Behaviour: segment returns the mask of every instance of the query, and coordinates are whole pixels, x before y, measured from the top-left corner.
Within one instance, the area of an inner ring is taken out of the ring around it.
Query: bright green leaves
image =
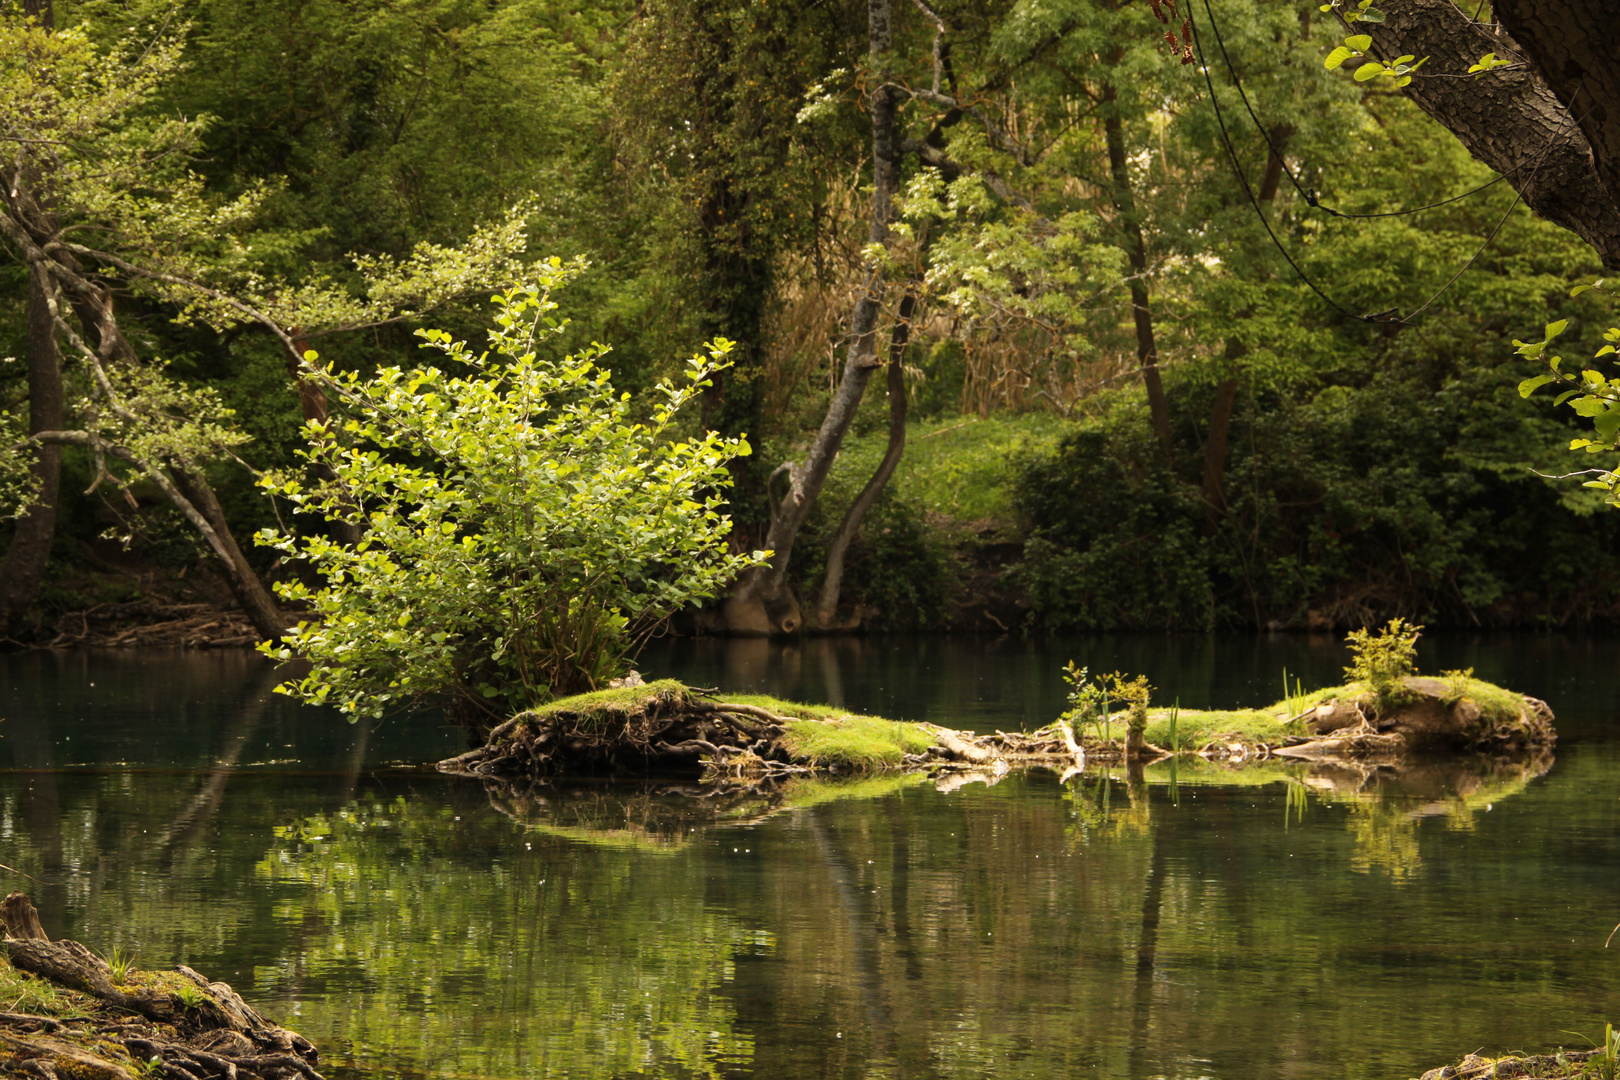
[[[1558,320],[1545,325],[1543,340],[1535,342],[1513,341],[1519,355],[1546,363],[1549,372],[1526,379],[1519,384],[1520,395],[1527,398],[1542,386],[1557,383],[1566,388],[1555,398],[1555,406],[1568,405],[1577,415],[1590,421],[1595,438],[1578,438],[1571,441],[1568,448],[1591,454],[1620,451],[1620,377],[1611,377],[1594,368],[1584,368],[1578,374],[1561,370],[1562,357],[1546,355],[1551,342],[1568,328],[1569,320]],[[1609,504],[1620,506],[1620,472],[1600,469],[1583,471],[1598,478],[1583,483],[1585,487],[1605,490]],[[1602,334],[1605,344],[1596,351],[1594,359],[1615,355],[1620,341],[1620,327],[1611,327]],[[1577,286],[1571,292],[1572,297],[1591,290],[1604,291],[1602,278],[1591,283]]]
[[[1557,381],[1557,376],[1551,374],[1534,376],[1521,381],[1518,386],[1518,392],[1522,398],[1528,398],[1537,389],[1550,383]]]
[[[1353,77],[1358,82],[1366,82],[1382,76],[1392,79],[1397,87],[1405,87],[1411,83],[1414,73],[1428,61],[1428,56],[1413,63],[1416,57],[1410,53],[1396,58],[1394,61],[1370,61],[1358,67]]]
[[[1353,77],[1357,82],[1367,82],[1381,76],[1391,78],[1397,87],[1404,87],[1410,83],[1415,72],[1427,62],[1428,56],[1419,61],[1412,55],[1408,54],[1387,62],[1372,58],[1361,64],[1355,70]],[[1357,34],[1346,38],[1343,44],[1332,50],[1325,61],[1325,67],[1330,70],[1337,70],[1351,60],[1364,58],[1373,45],[1371,35]],[[1378,19],[1365,21],[1382,21],[1381,14]]]
[[[1500,58],[1493,52],[1484,55],[1474,64],[1468,68],[1467,72],[1478,78],[1489,72],[1499,68],[1513,65],[1513,61]]]
[[[1360,0],[1353,9],[1344,7],[1343,0],[1331,0],[1331,2],[1319,6],[1319,11],[1325,14],[1339,9],[1342,18],[1349,24],[1359,21],[1376,24],[1385,22],[1386,16],[1382,11],[1372,6],[1374,0]]]
[[[1326,69],[1335,70],[1342,66],[1348,60],[1362,57],[1367,50],[1371,48],[1372,40],[1370,36],[1362,34],[1346,38],[1344,44],[1336,48],[1330,53],[1325,62]]]
[[[285,690],[307,700],[326,700],[353,716],[369,716],[425,698],[446,699],[471,712],[514,712],[554,694],[593,688],[621,672],[626,656],[670,613],[717,590],[762,555],[730,553],[721,499],[731,480],[726,462],[747,450],[742,442],[675,426],[733,347],[719,339],[687,364],[683,381],[658,387],[651,408],[614,390],[600,346],[550,359],[543,348],[561,325],[549,292],[575,274],[577,266],[541,265],[538,284],[501,293],[488,352],[474,353],[442,331],[421,331],[426,346],[441,353],[441,366],[382,370],[370,379],[332,369],[308,370],[350,414],[341,442],[315,427],[305,457],[333,480],[311,490],[308,475],[269,478],[264,485],[302,510],[365,527],[362,542],[349,548],[317,535],[262,534],[260,540],[310,564],[325,582],[315,589],[295,580],[279,587],[282,596],[308,604],[317,616],[287,637],[293,651],[314,661],[311,672]]]

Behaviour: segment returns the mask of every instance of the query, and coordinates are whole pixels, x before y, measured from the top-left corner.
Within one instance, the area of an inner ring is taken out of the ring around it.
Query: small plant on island
[[[309,424],[308,470],[265,478],[261,485],[301,510],[362,529],[358,545],[266,529],[259,541],[308,564],[322,583],[280,582],[278,593],[311,609],[312,617],[263,650],[278,659],[308,658],[310,672],[280,688],[307,701],[333,705],[355,718],[427,700],[448,700],[460,718],[477,721],[506,716],[558,696],[598,689],[623,672],[642,642],[678,609],[714,593],[765,553],[734,554],[728,549],[729,518],[721,512],[731,459],[750,452],[745,441],[683,430],[684,411],[727,363],[730,343],[719,339],[691,359],[681,382],[659,384],[654,401],[644,405],[615,390],[598,344],[568,356],[547,355],[543,344],[563,330],[549,294],[579,270],[554,260],[540,268],[538,282],[498,294],[488,350],[476,351],[442,331],[418,332],[445,366],[383,369],[368,378],[327,367],[306,369],[342,402],[347,417]]]
[[[1353,631],[1345,638],[1352,654],[1352,663],[1344,669],[1346,676],[1353,682],[1365,685],[1373,696],[1376,708],[1383,711],[1410,701],[1413,696],[1404,681],[1415,673],[1415,646],[1423,628],[1398,617],[1389,621],[1383,629],[1375,633],[1366,628]]]

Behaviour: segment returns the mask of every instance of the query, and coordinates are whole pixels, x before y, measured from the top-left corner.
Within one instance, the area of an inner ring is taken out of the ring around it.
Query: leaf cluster
[[[680,384],[661,383],[641,420],[629,395],[615,391],[599,345],[571,356],[545,356],[540,345],[563,330],[549,292],[577,271],[553,259],[534,283],[500,293],[488,350],[476,352],[442,331],[421,331],[426,346],[441,353],[443,366],[381,369],[372,377],[312,365],[308,370],[344,402],[348,418],[309,424],[306,460],[334,480],[311,485],[302,473],[268,477],[263,486],[297,506],[365,529],[357,547],[268,529],[259,540],[310,566],[324,584],[282,583],[281,596],[308,605],[312,614],[275,653],[314,660],[312,673],[284,688],[305,700],[334,704],[352,716],[377,715],[397,706],[443,697],[474,713],[524,708],[556,695],[595,689],[623,669],[627,658],[669,613],[710,595],[763,554],[731,554],[726,543],[731,521],[721,512],[729,460],[750,450],[743,440],[684,434],[677,420],[725,360],[731,343],[718,340],[690,361]]]
[[[1398,617],[1389,621],[1383,629],[1375,633],[1366,628],[1352,631],[1346,638],[1352,657],[1351,664],[1344,669],[1348,679],[1365,685],[1373,693],[1378,708],[1383,709],[1400,703],[1410,697],[1403,681],[1415,672],[1415,650],[1422,628]]]

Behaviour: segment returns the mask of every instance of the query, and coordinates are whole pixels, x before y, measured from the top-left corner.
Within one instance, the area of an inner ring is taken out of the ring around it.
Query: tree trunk
[[[1206,533],[1214,533],[1225,513],[1223,479],[1230,425],[1239,385],[1236,376],[1229,376],[1218,383],[1204,455],[1203,496],[1207,505]],[[1280,122],[1270,129],[1268,156],[1256,198],[1263,203],[1274,202],[1286,166],[1280,154],[1293,132],[1292,125]],[[1239,338],[1227,338],[1225,354],[1229,369],[1247,353],[1247,348]],[[1308,34],[1309,8],[1301,16],[1302,38]],[[1240,318],[1246,319],[1252,316],[1251,310],[1240,313]]]
[[[866,515],[879,497],[902,457],[906,438],[907,403],[903,363],[910,323],[916,304],[916,291],[908,288],[900,303],[897,318],[891,337],[887,377],[889,404],[889,438],[885,453],[878,467],[851,505],[827,552],[825,575],[816,611],[816,621],[821,628],[830,629],[834,627],[847,549],[857,534]]]
[[[749,634],[790,633],[801,627],[802,614],[786,577],[795,538],[819,495],[859,405],[871,374],[880,364],[876,354],[875,335],[885,285],[881,267],[872,264],[868,269],[852,314],[849,345],[843,372],[822,424],[802,463],[786,463],[790,488],[773,513],[764,548],[772,552],[768,562],[745,573],[724,606],[725,621],[732,632]],[[896,139],[896,94],[887,81],[892,33],[892,0],[868,0],[870,54],[875,76],[869,98],[873,137],[874,185],[870,239],[875,245],[888,240],[893,196],[898,184],[898,145]]]
[[[1172,453],[1172,441],[1167,402],[1160,375],[1147,284],[1147,256],[1130,180],[1121,119],[1118,113],[1115,87],[1105,84],[1103,90],[1105,139],[1113,183],[1113,202],[1132,273],[1129,283],[1136,333],[1139,364],[1149,403],[1152,423],[1168,463]]]
[[[52,0],[23,0],[23,10],[25,15],[36,19],[39,26],[48,31],[54,29],[54,14]]]
[[[1523,0],[1499,0],[1492,6],[1495,16],[1541,73],[1552,92],[1574,118],[1592,150],[1595,170],[1606,191],[1611,207],[1620,207],[1620,64],[1620,21],[1611,0],[1565,0],[1556,4]]]
[[[293,622],[281,610],[249,564],[231,532],[214,491],[201,475],[181,467],[172,467],[170,473],[175,487],[206,521],[214,533],[210,544],[234,597],[257,631],[271,640],[279,639]]]
[[[1609,270],[1620,269],[1620,97],[1616,97],[1620,73],[1614,65],[1616,26],[1612,5],[1595,0],[1542,4],[1512,0],[1496,5],[1501,24],[1476,23],[1450,0],[1404,0],[1388,6],[1384,24],[1354,23],[1354,31],[1371,35],[1375,54],[1387,60],[1406,53],[1430,58],[1423,71],[1405,90],[1421,109],[1455,134],[1472,156],[1503,174],[1537,214],[1572,231],[1594,247]],[[1527,64],[1488,73],[1480,79],[1464,77],[1468,67],[1488,52]]]
[[[39,445],[31,469],[39,490],[18,525],[0,568],[0,633],[18,624],[32,604],[52,549],[60,487],[61,445]],[[54,326],[45,290],[49,283],[33,272],[28,297],[27,372],[31,434],[59,429],[64,423],[64,394]]]
[[[1239,384],[1237,378],[1228,378],[1218,383],[1205,450],[1205,464],[1203,480],[1203,495],[1208,506],[1207,531],[1212,532],[1226,512],[1222,488],[1229,429]],[[1228,356],[1232,355],[1233,347],[1242,348],[1235,340],[1228,343]]]

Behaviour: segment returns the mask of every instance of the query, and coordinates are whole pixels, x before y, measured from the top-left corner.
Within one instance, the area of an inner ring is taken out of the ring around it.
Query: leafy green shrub
[[[1063,713],[1060,719],[1082,730],[1087,726],[1093,727],[1102,738],[1110,737],[1109,727],[1113,714],[1111,707],[1116,702],[1125,706],[1126,735],[1140,738],[1147,726],[1147,710],[1153,688],[1144,675],[1131,678],[1117,671],[1107,676],[1090,677],[1089,669],[1069,661],[1062,675],[1071,688],[1068,698],[1070,708]]]
[[[1409,700],[1411,696],[1403,681],[1415,672],[1415,647],[1423,627],[1411,625],[1401,618],[1394,618],[1377,634],[1365,628],[1350,632],[1346,639],[1352,653],[1352,662],[1344,671],[1350,680],[1366,685],[1375,696],[1377,707],[1381,709]]]
[[[268,652],[279,658],[308,657],[314,668],[283,691],[360,716],[444,695],[466,717],[523,708],[555,696],[594,689],[623,670],[632,651],[673,611],[717,589],[761,556],[728,553],[729,519],[719,512],[730,458],[749,452],[741,439],[680,435],[678,415],[723,364],[729,342],[714,342],[708,358],[693,357],[682,385],[661,384],[648,420],[636,421],[629,395],[615,392],[597,346],[556,360],[537,354],[537,343],[562,331],[549,293],[570,274],[554,259],[537,286],[518,286],[499,296],[489,350],[478,354],[440,330],[419,334],[447,360],[446,367],[384,368],[370,379],[326,368],[322,377],[351,418],[310,427],[309,462],[330,470],[336,481],[310,490],[299,473],[271,477],[262,484],[299,507],[364,527],[356,547],[266,530],[260,540],[310,565],[325,581],[318,589],[296,581],[277,584],[282,597],[310,605],[314,615]]]
[[[1147,713],[1152,687],[1145,676],[1137,676],[1132,679],[1117,671],[1109,677],[1111,694],[1127,706],[1127,735],[1138,741],[1146,730],[1148,717]]]

